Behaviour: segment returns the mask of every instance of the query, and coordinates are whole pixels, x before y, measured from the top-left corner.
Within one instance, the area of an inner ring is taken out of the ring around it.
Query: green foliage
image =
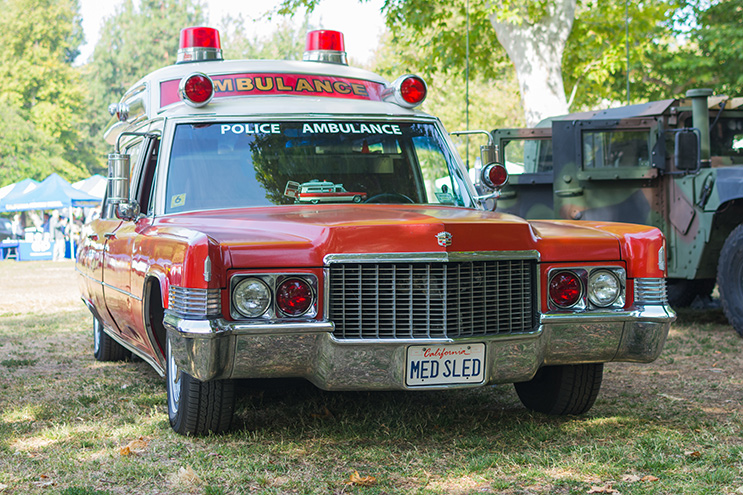
[[[307,32],[315,28],[310,26],[307,17],[299,28],[287,19],[283,19],[270,36],[264,39],[250,36],[250,29],[246,27],[246,23],[241,14],[235,17],[227,16],[222,20],[220,31],[223,47],[223,52],[225,59],[253,59],[276,60],[301,60],[304,52],[305,44],[305,36]]]
[[[711,87],[721,94],[725,93],[738,96],[743,95],[743,0],[721,0],[716,2],[707,9],[696,8],[698,28],[693,32],[693,38],[698,46],[698,51],[689,65],[695,75],[695,80],[706,87]]]
[[[136,3],[131,0],[125,0],[116,10],[113,16],[105,19],[101,32],[101,36],[88,63],[83,69],[85,82],[89,90],[85,104],[88,125],[85,138],[87,147],[92,159],[105,154],[107,149],[102,138],[102,131],[109,120],[108,105],[119,101],[129,87],[151,71],[175,63],[181,29],[188,26],[206,24],[206,16],[200,0],[142,0]]]
[[[0,91],[0,185],[30,177],[41,180],[54,171],[70,179],[77,179],[84,175],[82,169],[73,163],[80,163],[68,150],[73,149],[80,138],[79,127],[83,101],[83,92],[79,74],[71,65],[82,39],[81,19],[77,0],[0,0],[0,43],[4,48],[0,55],[0,75],[5,83]]]

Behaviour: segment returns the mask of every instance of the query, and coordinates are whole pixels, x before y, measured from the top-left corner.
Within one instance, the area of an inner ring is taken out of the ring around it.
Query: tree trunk
[[[535,24],[523,19],[520,23],[497,21],[498,13],[491,14],[490,19],[499,41],[506,51],[510,59],[514,63],[520,87],[522,103],[525,111],[525,119],[528,126],[533,126],[544,118],[568,113],[568,107],[562,78],[561,65],[564,49],[574,21],[576,5],[576,0],[552,0],[545,15]]]

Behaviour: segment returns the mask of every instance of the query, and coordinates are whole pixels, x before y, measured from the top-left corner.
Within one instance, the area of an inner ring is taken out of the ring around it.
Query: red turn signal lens
[[[301,279],[294,278],[283,281],[278,287],[276,291],[276,302],[279,309],[284,315],[292,317],[300,316],[304,314],[312,307],[314,300],[313,291],[309,283]]]
[[[413,105],[417,105],[423,102],[427,94],[427,88],[425,82],[419,76],[409,76],[403,80],[400,86],[400,92],[403,100],[409,104]]]
[[[483,171],[482,176],[482,180],[485,185],[492,189],[497,189],[505,185],[508,180],[508,173],[505,167],[499,164],[489,164]]]
[[[569,308],[579,302],[582,296],[583,289],[581,281],[575,273],[564,271],[556,274],[552,277],[549,283],[549,297],[556,306],[560,308]]]
[[[214,93],[214,86],[212,80],[206,75],[202,73],[194,73],[181,80],[179,87],[179,95],[184,102],[195,107],[200,107],[206,105],[211,99]]]

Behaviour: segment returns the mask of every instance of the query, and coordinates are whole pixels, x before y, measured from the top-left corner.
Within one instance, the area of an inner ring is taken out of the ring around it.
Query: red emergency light
[[[214,85],[210,77],[204,73],[196,72],[183,78],[180,82],[178,92],[182,101],[193,107],[199,107],[207,105],[214,95]]]
[[[409,74],[400,77],[393,82],[392,85],[385,90],[382,95],[383,99],[393,101],[399,105],[408,108],[412,108],[419,105],[425,100],[427,93],[427,86],[424,80],[416,75]]]
[[[315,30],[307,33],[306,42],[306,48],[303,56],[303,60],[347,65],[347,56],[345,50],[343,33],[331,30]]]
[[[219,32],[217,29],[206,27],[191,27],[181,30],[176,64],[184,63],[219,60],[223,60]]]

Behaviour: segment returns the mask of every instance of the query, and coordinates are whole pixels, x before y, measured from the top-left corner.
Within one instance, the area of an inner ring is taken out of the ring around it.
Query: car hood
[[[531,251],[540,253],[542,261],[584,260],[588,261],[620,259],[619,243],[616,236],[593,227],[549,221],[528,222],[516,216],[473,209],[423,205],[363,205],[345,205],[285,206],[197,212],[170,216],[161,220],[161,226],[170,230],[204,233],[219,244],[228,264],[237,268],[253,268],[287,266],[304,267],[323,267],[326,255],[341,254],[406,253],[462,253],[493,251]]]

